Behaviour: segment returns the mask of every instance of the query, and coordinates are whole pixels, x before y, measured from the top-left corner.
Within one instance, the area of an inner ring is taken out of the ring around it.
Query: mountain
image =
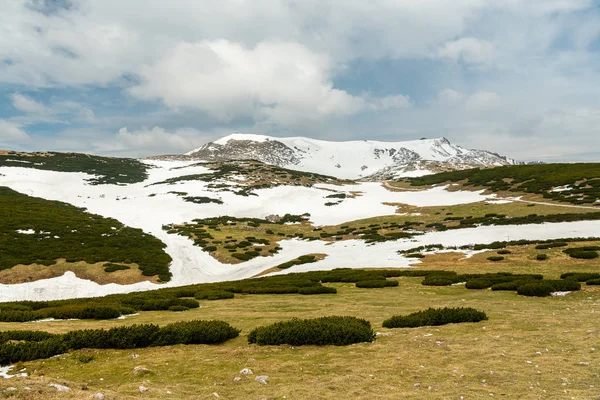
[[[224,161],[246,159],[254,159],[281,167],[351,179],[381,180],[404,176],[418,176],[450,170],[520,164],[513,160],[488,151],[467,149],[453,144],[446,138],[426,139],[398,142],[386,142],[366,140],[337,142],[320,140],[303,137],[280,138],[261,135],[235,133],[204,145],[185,154],[191,158],[209,161]]]

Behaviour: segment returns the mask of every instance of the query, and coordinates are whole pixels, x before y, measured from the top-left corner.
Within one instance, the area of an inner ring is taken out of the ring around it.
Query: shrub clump
[[[553,286],[545,282],[538,282],[532,283],[522,285],[517,288],[517,293],[520,295],[536,297],[544,297],[548,296],[555,291]]]
[[[313,319],[295,319],[257,328],[250,332],[248,339],[249,344],[255,343],[259,345],[275,345],[288,344],[293,346],[308,345],[335,345],[339,346],[362,342],[372,342],[374,339],[374,333],[369,322],[363,319],[359,319],[354,317],[336,316],[330,316]]]
[[[485,279],[471,279],[466,282],[465,287],[468,289],[485,289],[489,288],[494,284],[490,281]]]
[[[541,254],[537,254],[536,256],[536,260],[541,261],[547,260],[548,258],[547,254],[543,254],[543,253]]]
[[[502,256],[489,256],[491,257],[487,257],[487,260],[494,262],[496,262],[504,260],[504,257]]]
[[[403,316],[394,316],[388,319],[383,322],[383,327],[388,328],[400,328],[426,326],[437,326],[451,323],[478,322],[489,319],[484,312],[471,308],[446,308],[437,309],[431,308],[426,310],[417,312]]]
[[[337,293],[337,289],[331,287],[321,286],[309,286],[305,287],[301,287],[298,289],[298,293],[301,294],[305,295],[326,294],[335,294]]]
[[[195,298],[199,300],[214,300],[227,299],[231,299],[235,297],[233,292],[227,291],[220,291],[214,290],[212,291],[205,291],[199,292],[194,295]]]
[[[394,287],[398,286],[399,282],[394,280],[369,280],[365,281],[359,281],[354,284],[358,288],[375,288]]]
[[[221,321],[208,321],[194,320],[185,322],[177,322],[161,327],[151,324],[118,327],[105,330],[100,329],[71,331],[65,334],[49,334],[45,332],[29,331],[9,331],[0,333],[0,364],[5,364],[46,358],[72,350],[76,350],[84,348],[111,349],[127,349],[180,344],[211,344],[220,343],[238,336],[240,331]]]

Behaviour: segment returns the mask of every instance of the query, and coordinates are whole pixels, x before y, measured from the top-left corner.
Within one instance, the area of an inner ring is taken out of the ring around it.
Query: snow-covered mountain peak
[[[387,179],[400,176],[416,176],[448,169],[461,169],[480,166],[494,166],[515,164],[514,161],[487,151],[467,149],[453,144],[445,137],[397,142],[388,142],[369,140],[360,140],[337,142],[301,137],[291,137],[281,138],[256,134],[234,133],[185,154],[194,158],[209,161],[221,161],[245,159],[254,159],[282,167],[352,179],[368,178],[375,179]]]

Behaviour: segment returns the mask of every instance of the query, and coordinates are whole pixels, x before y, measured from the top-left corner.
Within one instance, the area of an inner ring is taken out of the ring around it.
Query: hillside
[[[225,161],[243,159],[255,159],[272,165],[349,179],[380,180],[403,176],[420,176],[440,171],[471,168],[479,166],[495,166],[516,164],[517,162],[488,151],[467,149],[450,143],[446,138],[427,139],[399,142],[383,142],[367,140],[359,141],[332,142],[302,137],[290,137],[284,138],[236,133],[206,144],[185,154],[191,158],[209,161]]]
[[[0,166],[0,184],[22,195],[38,197],[38,201],[56,201],[87,209],[82,215],[94,214],[142,231],[148,238],[166,244],[164,251],[172,260],[169,270],[173,278],[165,285],[178,286],[193,283],[233,280],[282,271],[288,273],[344,267],[408,267],[418,261],[397,252],[423,245],[462,246],[471,243],[512,239],[543,239],[596,236],[600,213],[596,207],[562,202],[520,189],[491,192],[492,186],[468,186],[465,179],[499,171],[513,171],[513,181],[537,167],[536,182],[552,181],[557,173],[542,166],[512,166],[452,172],[458,175],[438,175],[413,179],[412,184],[402,181],[381,183],[344,180],[331,176],[285,168],[253,160],[230,161],[98,159],[92,156],[56,153],[43,165],[27,162],[30,153],[11,154],[10,165]],[[28,282],[1,286],[0,298],[6,301],[28,299],[44,300],[103,295],[156,288],[155,283],[113,279],[124,285],[102,285],[112,276],[139,271],[137,262],[124,256],[108,269],[131,268],[104,273],[102,262],[111,262],[109,256],[84,258],[75,263],[64,262],[58,250],[50,258],[61,262],[51,267],[35,264],[17,264],[37,259],[50,260],[45,255],[56,249],[51,246],[40,251],[32,249],[27,260],[16,260],[0,275],[5,283]],[[592,192],[597,173],[595,164],[583,164],[577,174],[561,177],[560,183]],[[89,229],[92,243],[106,243],[104,230]],[[90,280],[91,271],[101,271],[107,278]],[[144,172],[131,181],[131,169]],[[50,222],[65,220],[58,213]],[[52,234],[66,240],[71,234]],[[444,184],[435,186],[420,184],[436,182]],[[12,209],[6,208],[8,221]],[[27,218],[19,217],[24,227]],[[118,166],[126,166],[122,175]],[[53,276],[42,271],[54,270]],[[86,264],[84,260],[101,262]],[[136,281],[145,279],[140,274]]]

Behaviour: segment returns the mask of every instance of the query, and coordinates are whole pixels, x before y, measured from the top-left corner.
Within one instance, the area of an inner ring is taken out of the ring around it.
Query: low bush
[[[338,292],[335,288],[323,286],[309,286],[307,287],[302,287],[298,289],[298,293],[301,294],[305,295],[326,294],[334,294]]]
[[[540,282],[547,283],[553,287],[555,291],[577,291],[581,289],[581,285],[578,281],[570,279],[563,280],[544,280]]]
[[[227,291],[202,291],[204,292],[199,292],[194,295],[195,298],[199,300],[211,300],[230,299],[235,298],[234,293]]]
[[[107,272],[113,272],[121,270],[127,270],[131,268],[129,266],[113,263],[106,263],[102,266],[104,266],[104,271]]]
[[[335,345],[339,346],[362,342],[372,342],[374,339],[374,333],[369,322],[365,320],[352,317],[331,316],[312,319],[295,319],[257,328],[250,332],[248,336],[248,341],[250,344],[255,343],[259,345],[275,345],[288,344],[293,346],[308,345]]]
[[[586,284],[589,285],[600,285],[600,278],[596,279],[593,279],[586,281]]]
[[[594,259],[599,257],[599,255],[597,251],[590,251],[580,250],[578,251],[574,251],[566,253],[572,258],[581,259]]]
[[[538,282],[532,283],[522,285],[517,288],[517,293],[520,295],[536,297],[543,297],[548,296],[555,291],[554,287],[547,283]]]
[[[383,322],[383,327],[388,328],[400,328],[426,326],[437,326],[451,323],[474,322],[478,322],[489,319],[484,312],[471,308],[460,308],[446,308],[438,309],[430,308],[424,311],[420,311],[404,316],[394,316],[388,319]]]
[[[489,288],[494,284],[490,281],[485,279],[472,279],[467,281],[466,282],[465,287],[468,289],[485,289]]]
[[[487,260],[494,262],[496,262],[504,260],[504,257],[502,256],[489,256],[491,257],[487,257]]]
[[[371,280],[367,281],[360,281],[355,283],[356,288],[375,288],[394,287],[398,286],[399,282],[394,280]]]
[[[537,254],[536,256],[536,260],[541,261],[547,260],[548,258],[547,254]]]
[[[408,258],[418,258],[420,259],[426,257],[423,254],[419,253],[412,253],[410,254],[406,254],[405,257]]]
[[[561,275],[561,279],[570,279],[575,280],[579,282],[587,282],[588,280],[595,279],[600,279],[600,273],[585,273],[569,272]]]
[[[503,255],[511,254],[511,251],[507,249],[503,249],[496,252],[498,253],[496,254]]]
[[[515,291],[521,286],[526,284],[535,283],[535,281],[533,280],[516,280],[514,281],[499,283],[492,285],[491,288],[494,291]]]
[[[45,332],[29,331],[9,331],[0,333],[0,337],[4,342],[0,346],[0,364],[5,364],[51,357],[72,350],[87,348],[110,349],[127,349],[178,344],[211,344],[220,343],[238,336],[240,331],[221,321],[205,321],[195,320],[193,321],[172,323],[161,328],[152,324],[126,326],[102,330],[103,329],[71,331],[65,334],[49,334]],[[18,340],[18,343],[8,342]]]

